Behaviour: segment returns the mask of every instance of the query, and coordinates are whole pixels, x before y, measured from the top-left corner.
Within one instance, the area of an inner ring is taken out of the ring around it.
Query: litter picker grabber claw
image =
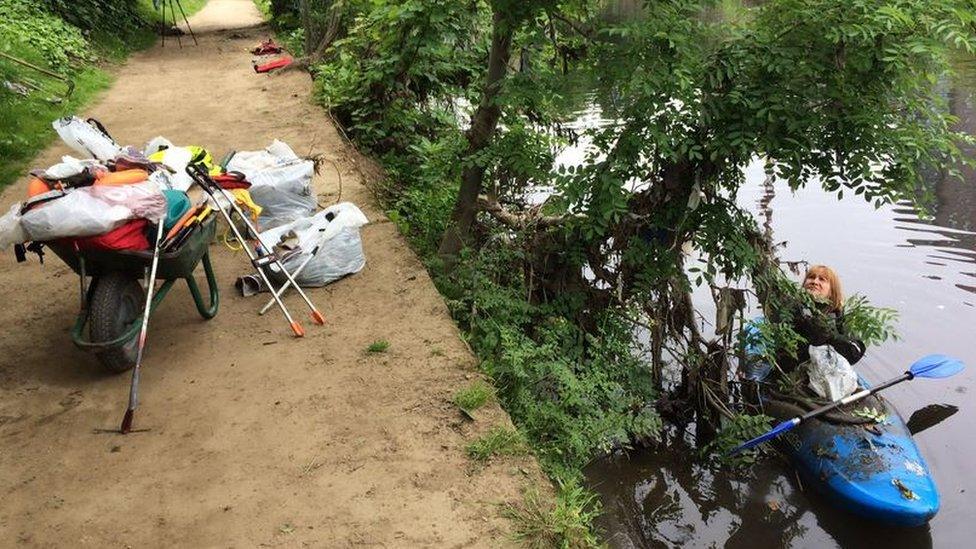
[[[210,177],[206,170],[200,166],[192,164],[187,167],[187,172],[196,184],[200,186],[213,200],[217,208],[224,217],[235,237],[242,243],[247,242],[233,221],[230,213],[221,201],[217,198],[218,194],[222,197],[224,202],[228,203],[231,211],[235,212],[246,228],[252,238],[257,243],[256,250],[245,244],[243,248],[266,286],[272,290],[272,296],[289,323],[294,333],[298,337],[304,336],[304,331],[300,324],[291,316],[265,271],[271,265],[276,265],[285,276],[289,283],[294,286],[311,311],[312,320],[319,325],[324,324],[324,318],[305,293],[295,282],[291,274],[285,269],[277,255],[272,251],[265,250],[258,236],[258,232],[246,215],[238,207],[233,196],[228,196]]]
[[[158,227],[148,282],[146,289],[146,302],[137,347],[137,356],[131,380],[128,406],[119,429],[122,434],[130,433],[135,410],[138,404],[138,389],[140,369],[147,337],[147,331],[153,296],[161,246],[162,245],[164,220],[160,219],[157,224]]]
[[[292,278],[295,278],[299,276],[303,270],[317,254],[321,246],[322,245],[316,245],[307,258],[298,266],[294,272],[290,273]],[[276,293],[278,298],[279,298],[285,293],[292,283],[290,278],[277,292],[272,291],[272,293]],[[274,303],[274,297],[272,297],[257,314],[264,315]],[[324,232],[324,229],[319,230]]]

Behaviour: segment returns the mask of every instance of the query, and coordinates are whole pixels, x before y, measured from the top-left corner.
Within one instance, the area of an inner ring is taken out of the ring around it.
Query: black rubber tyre
[[[117,274],[111,274],[95,280],[90,303],[90,337],[93,342],[105,342],[114,340],[121,336],[132,323],[141,316],[145,303],[145,293],[138,281],[130,277]],[[108,372],[115,373],[122,373],[134,367],[137,356],[138,334],[122,346],[96,353],[97,357]]]

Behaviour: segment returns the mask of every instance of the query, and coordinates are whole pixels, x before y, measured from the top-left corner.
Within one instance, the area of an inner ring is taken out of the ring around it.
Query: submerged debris
[[[919,496],[898,479],[892,479],[892,484],[896,486],[901,494],[905,499],[911,500],[915,500],[919,499]]]

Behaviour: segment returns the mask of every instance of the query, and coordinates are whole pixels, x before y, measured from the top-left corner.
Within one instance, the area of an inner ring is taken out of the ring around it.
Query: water
[[[671,433],[669,448],[615,456],[596,463],[587,469],[588,484],[599,494],[606,510],[600,524],[614,547],[856,547],[881,544],[885,549],[969,546],[976,531],[971,508],[976,501],[976,472],[971,466],[976,446],[971,426],[976,417],[976,172],[965,171],[965,181],[951,181],[934,174],[927,183],[934,188],[937,199],[933,220],[922,221],[908,205],[897,204],[876,209],[858,197],[839,199],[814,187],[793,193],[783,182],[766,182],[759,160],[746,169],[747,182],[737,199],[763,222],[770,222],[776,241],[788,241],[780,258],[829,264],[839,272],[846,294],[862,293],[875,305],[898,309],[900,339],[869,350],[856,368],[871,381],[881,381],[902,373],[915,359],[930,353],[945,353],[964,360],[971,368],[948,380],[916,380],[893,387],[885,392],[907,421],[914,413],[916,426],[927,426],[914,437],[933,474],[942,496],[942,509],[927,527],[892,529],[837,510],[810,491],[802,489],[788,465],[774,459],[758,467],[747,477],[695,463],[689,437]],[[976,86],[973,78],[954,82],[947,96],[963,130],[976,135]],[[579,147],[564,154],[564,163],[579,155]],[[965,74],[976,75],[976,70],[963,66]]]

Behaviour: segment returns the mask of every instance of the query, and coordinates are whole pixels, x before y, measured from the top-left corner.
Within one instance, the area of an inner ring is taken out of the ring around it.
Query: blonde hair
[[[831,288],[830,292],[829,301],[831,307],[831,311],[835,311],[842,312],[844,300],[841,283],[839,277],[833,269],[824,265],[814,265],[809,267],[804,277],[804,281],[811,273],[824,276],[830,283]]]

